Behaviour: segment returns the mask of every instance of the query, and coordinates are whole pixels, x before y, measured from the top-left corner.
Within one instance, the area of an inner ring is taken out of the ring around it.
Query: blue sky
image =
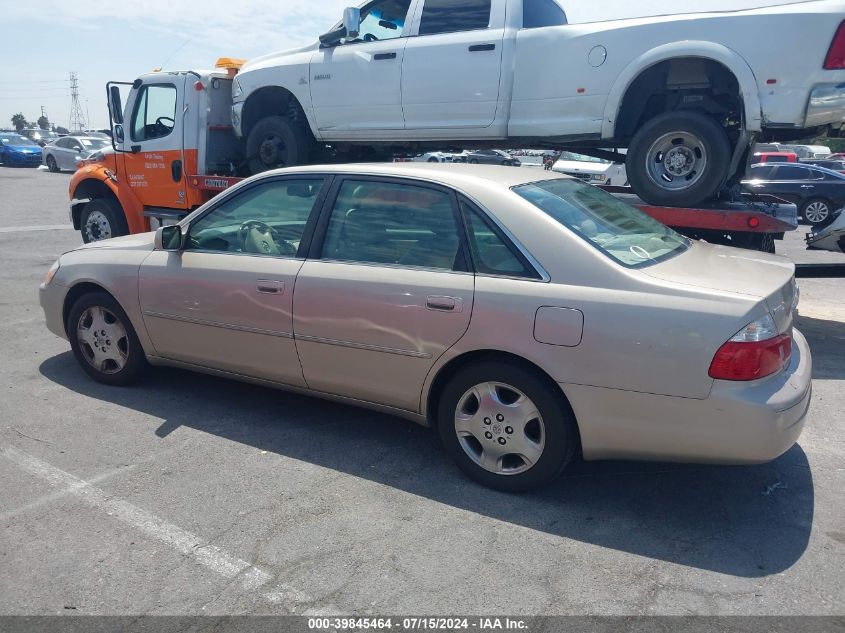
[[[31,121],[37,120],[43,104],[52,123],[67,126],[70,112],[69,73],[74,70],[79,76],[82,108],[90,113],[91,127],[107,127],[108,117],[105,102],[105,83],[109,80],[131,80],[158,67],[169,69],[209,68],[219,56],[250,57],[309,43],[339,19],[343,8],[359,0],[245,0],[240,3],[221,0],[188,1],[182,0],[145,0],[141,2],[112,4],[91,0],[41,0],[37,2],[5,3],[0,34],[0,55],[4,65],[0,78],[0,128],[10,126],[13,113],[22,112]],[[692,11],[726,10],[786,3],[790,0],[658,0],[586,2],[582,0],[558,0],[574,22]],[[104,8],[112,6],[118,11],[102,18]]]

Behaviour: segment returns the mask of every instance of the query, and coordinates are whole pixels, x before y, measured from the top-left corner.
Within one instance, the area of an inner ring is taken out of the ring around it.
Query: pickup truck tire
[[[84,243],[88,243],[125,235],[129,234],[128,226],[122,208],[116,200],[108,198],[96,198],[85,204],[82,210],[80,220],[81,233]]]
[[[626,164],[629,181],[635,193],[648,204],[675,206],[694,206],[714,198],[726,180],[731,160],[731,149],[726,132],[715,120],[703,114],[687,111],[676,111],[662,114],[648,121],[635,135],[629,145]]]
[[[279,116],[270,116],[258,121],[248,135],[246,146],[249,172],[253,175],[275,168],[307,164],[315,147],[315,142],[309,130],[285,117]]]

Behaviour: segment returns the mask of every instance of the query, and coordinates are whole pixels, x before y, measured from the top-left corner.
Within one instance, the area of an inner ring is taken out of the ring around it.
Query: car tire
[[[87,203],[82,210],[80,224],[83,241],[87,243],[127,235],[129,231],[123,211],[120,205],[116,200],[107,198],[96,198]]]
[[[427,161],[427,162],[432,163],[439,163],[440,161],[435,157],[430,157]]]
[[[470,164],[479,164],[479,161],[476,159],[469,159],[468,162]]]
[[[297,122],[281,116],[271,116],[260,120],[254,125],[247,138],[246,149],[250,174],[254,175],[275,168],[307,164],[315,148],[316,144],[305,121]]]
[[[124,386],[136,382],[146,370],[148,366],[145,355],[134,329],[125,312],[114,298],[105,292],[91,292],[80,297],[71,308],[66,325],[66,330],[74,354],[82,369],[95,380],[101,383],[114,386]]]
[[[579,445],[577,426],[570,408],[556,388],[533,372],[512,364],[492,361],[474,364],[459,371],[444,388],[437,404],[437,429],[445,449],[465,474],[482,485],[505,492],[521,492],[547,485],[558,477],[576,453]],[[483,405],[478,393],[490,395]],[[516,453],[528,455],[528,460]],[[484,415],[485,406],[489,415]]]
[[[821,198],[810,198],[801,205],[800,212],[801,216],[814,227],[824,226],[831,218],[832,214],[832,205],[828,200]]]
[[[640,128],[629,145],[626,165],[629,181],[635,193],[647,203],[655,205],[680,206],[695,206],[716,197],[727,178],[731,156],[730,144],[725,130],[713,119],[700,113],[687,111],[666,112],[653,118]]]
[[[51,173],[57,173],[61,171],[57,164],[57,163],[53,155],[48,155],[46,161],[48,169]]]

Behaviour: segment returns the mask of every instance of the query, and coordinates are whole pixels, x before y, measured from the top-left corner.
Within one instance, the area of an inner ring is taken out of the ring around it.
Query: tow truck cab
[[[84,242],[152,230],[151,220],[160,224],[179,219],[231,184],[244,160],[242,145],[234,134],[231,122],[232,80],[244,61],[223,58],[218,61],[214,70],[153,72],[142,76],[131,83],[109,82],[107,89],[113,135],[112,148],[97,154],[80,164],[70,183],[71,219],[75,228],[81,231]],[[121,101],[121,85],[129,88],[125,109]]]

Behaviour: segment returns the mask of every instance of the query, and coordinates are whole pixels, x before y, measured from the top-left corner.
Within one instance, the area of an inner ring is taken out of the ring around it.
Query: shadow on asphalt
[[[801,316],[799,308],[799,315],[796,321],[796,326],[804,335],[807,339],[811,349],[814,364],[813,377],[817,379],[828,379],[841,380],[845,379],[845,322],[819,319]]]
[[[393,487],[438,502],[539,531],[632,554],[741,577],[761,577],[781,572],[797,562],[808,545],[814,510],[813,477],[804,451],[797,445],[773,463],[752,467],[726,467],[616,462],[574,463],[562,479],[543,491],[522,495],[507,495],[485,489],[466,479],[441,451],[435,433],[404,420],[330,402],[175,369],[156,368],[142,385],[132,388],[106,387],[87,378],[69,351],[44,361],[39,369],[46,378],[82,395],[126,407],[166,420],[155,432],[161,438],[183,426]]]

